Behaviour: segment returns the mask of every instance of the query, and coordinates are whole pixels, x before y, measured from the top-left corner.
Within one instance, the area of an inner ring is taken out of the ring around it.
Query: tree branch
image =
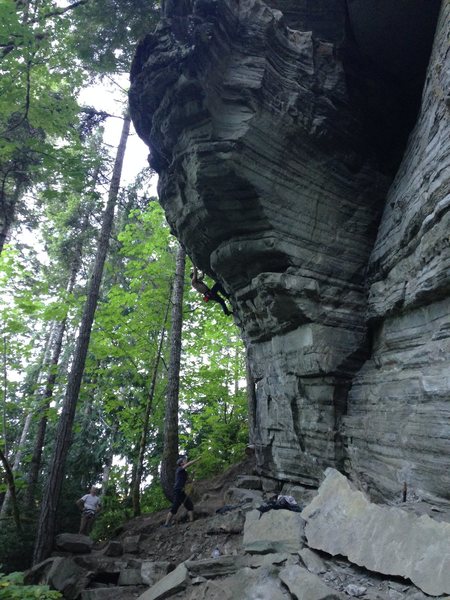
[[[75,2],[64,8],[60,9],[47,13],[41,17],[34,20],[33,22],[40,22],[54,16],[59,16],[64,14],[78,7],[78,6],[87,4],[91,0],[79,0]]]

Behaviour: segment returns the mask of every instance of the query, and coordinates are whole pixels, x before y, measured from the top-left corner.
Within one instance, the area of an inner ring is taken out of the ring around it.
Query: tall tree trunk
[[[17,451],[15,455],[14,462],[11,469],[12,475],[15,476],[15,474],[18,470],[22,458],[23,450],[26,440],[32,419],[32,413],[29,413],[26,418],[22,431]],[[9,508],[10,502],[12,500],[10,487],[8,487],[1,507],[0,514],[0,519],[6,516]]]
[[[3,337],[2,360],[2,388],[3,393],[2,414],[2,426],[3,448],[4,455],[7,457],[8,455],[8,445],[6,423],[6,407],[8,386],[7,369],[7,345],[6,336]]]
[[[57,509],[60,497],[64,475],[66,459],[71,443],[73,423],[89,344],[92,326],[97,306],[104,266],[109,246],[109,240],[112,230],[115,206],[117,201],[124,156],[130,127],[130,117],[127,115],[124,121],[121,137],[116,156],[109,192],[107,204],[104,212],[103,219],[94,267],[90,278],[88,294],[84,308],[67,388],[59,421],[54,450],[50,465],[49,476],[45,487],[39,521],[33,559],[33,564],[40,562],[49,556],[52,548],[56,525]]]
[[[27,375],[24,386],[22,397],[22,401],[26,402],[27,398],[35,396],[37,387],[40,379],[43,368],[48,358],[48,352],[52,335],[52,328],[50,328],[46,335],[44,347],[40,359]],[[31,425],[33,417],[33,411],[26,416],[18,444],[11,470],[14,476],[19,469],[28,435]],[[4,517],[7,513],[11,498],[10,490],[8,488],[0,512],[0,518]],[[36,334],[34,341],[36,343]]]
[[[2,253],[4,246],[8,240],[10,233],[11,227],[14,221],[15,217],[16,206],[20,198],[22,190],[22,186],[16,183],[13,192],[10,197],[6,192],[7,182],[6,183],[7,175],[6,175],[1,185],[0,194],[0,254]]]
[[[153,402],[159,365],[161,357],[169,309],[171,303],[169,298],[166,309],[163,322],[158,346],[154,364],[152,377],[148,395],[144,417],[137,461],[136,475],[133,484],[132,492],[133,510],[134,517],[141,515],[140,498],[140,486],[142,478],[149,426],[150,417],[153,407]]]
[[[28,484],[25,499],[25,506],[27,511],[32,513],[41,464],[42,454],[45,440],[48,418],[48,412],[52,398],[57,377],[57,370],[62,350],[63,341],[67,324],[67,316],[62,321],[56,324],[56,329],[53,340],[53,351],[49,367],[43,397],[40,402],[38,412],[41,416],[39,421],[34,443],[34,448],[29,468],[28,479]],[[72,293],[81,264],[82,252],[82,241],[81,237],[74,253],[69,279],[66,289],[67,295]],[[89,218],[85,217],[83,225],[87,226]],[[84,227],[80,230],[83,231]]]
[[[11,499],[12,509],[13,516],[16,527],[17,532],[20,534],[22,531],[20,516],[17,500],[15,482],[13,474],[6,456],[0,448],[0,461],[2,464],[5,472],[6,480]]]
[[[176,268],[172,294],[172,323],[170,343],[171,354],[168,371],[168,381],[163,440],[163,453],[161,465],[161,483],[164,493],[168,499],[172,499],[176,463],[178,456],[178,418],[179,396],[179,379],[181,355],[181,345],[183,314],[182,316],[186,253],[180,244],[176,260]]]
[[[105,462],[102,475],[101,498],[105,495],[108,487],[111,468],[113,463],[114,449],[118,428],[118,425],[119,424],[115,423],[112,429],[111,434],[111,441],[110,446],[107,453],[105,457]]]

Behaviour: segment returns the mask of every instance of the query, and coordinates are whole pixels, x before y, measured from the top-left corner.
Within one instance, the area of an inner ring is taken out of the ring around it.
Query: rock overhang
[[[303,476],[316,481],[323,465],[348,466],[350,440],[341,430],[347,410],[347,394],[354,376],[371,353],[374,336],[367,320],[368,272],[381,274],[375,265],[381,249],[373,250],[389,187],[417,111],[424,74],[440,2],[432,0],[409,1],[408,31],[398,40],[382,40],[399,25],[402,13],[385,3],[366,2],[367,13],[359,0],[317,2],[267,1],[200,0],[196,2],[166,3],[165,15],[156,31],[140,44],[133,67],[130,103],[135,127],[151,148],[152,164],[160,175],[159,192],[170,225],[196,264],[222,282],[232,292],[236,318],[247,344],[257,382],[259,409],[259,455],[262,469],[273,475],[295,479],[303,468]],[[370,287],[370,314],[377,310],[376,320],[383,319],[385,280]],[[372,36],[384,49],[381,56],[371,56],[370,23],[376,32]],[[420,36],[410,55],[403,49]],[[387,20],[383,29],[383,9]]]

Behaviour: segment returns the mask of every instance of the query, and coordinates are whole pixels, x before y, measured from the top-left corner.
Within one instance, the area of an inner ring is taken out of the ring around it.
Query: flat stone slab
[[[175,594],[180,591],[185,589],[189,578],[189,573],[184,563],[180,563],[175,570],[171,572],[158,582],[146,592],[139,596],[139,600],[161,600]]]
[[[308,548],[303,548],[299,553],[299,557],[308,571],[312,573],[317,574],[325,573],[327,569],[324,563],[318,554]]]
[[[223,580],[214,582],[222,591],[222,595],[204,596],[205,600],[209,600],[212,598],[219,600],[287,600],[288,596],[273,568],[267,568],[263,567],[258,569],[244,568],[240,569],[236,574]],[[194,599],[201,598],[200,594],[197,594]]]
[[[57,535],[55,539],[55,545],[58,550],[68,551],[67,552],[83,554],[91,552],[93,545],[93,540],[87,536],[80,534],[62,533]]]
[[[171,567],[173,567],[170,562],[164,561],[144,561],[141,566],[141,576],[143,583],[152,586],[168,574]]]
[[[272,510],[262,514],[257,510],[253,510],[247,513],[244,529],[243,545],[245,552],[265,554],[270,552],[281,553],[285,552],[292,553],[298,552],[304,546],[304,521],[300,514],[289,510]]]
[[[238,534],[242,533],[245,519],[243,512],[240,510],[236,510],[222,515],[219,514],[212,518],[208,527],[207,532],[209,534],[223,533]]]
[[[288,588],[293,597],[299,600],[340,600],[345,597],[326,585],[318,576],[297,565],[290,565],[280,570],[279,577]]]
[[[205,559],[193,561],[187,561],[184,563],[189,572],[192,577],[199,577],[212,578],[232,574],[238,570],[237,561],[235,556],[222,556],[215,559]]]
[[[134,600],[139,592],[142,590],[142,587],[122,587],[117,586],[113,587],[85,589],[81,594],[81,600]]]
[[[353,563],[379,573],[407,578],[427,594],[435,596],[450,594],[450,523],[438,522],[425,515],[419,517],[398,508],[374,505],[362,492],[355,490],[345,476],[333,469],[327,469],[325,481],[320,486],[318,494],[301,514],[306,520],[305,532],[308,544],[312,548],[322,550],[334,556],[339,554],[347,557]]]

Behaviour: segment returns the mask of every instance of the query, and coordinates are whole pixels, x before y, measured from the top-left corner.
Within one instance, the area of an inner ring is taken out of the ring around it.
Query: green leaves
[[[51,591],[49,587],[45,585],[25,585],[23,581],[24,580],[23,573],[19,572],[14,572],[7,575],[0,573],[0,600],[56,600],[63,597],[58,591]]]

